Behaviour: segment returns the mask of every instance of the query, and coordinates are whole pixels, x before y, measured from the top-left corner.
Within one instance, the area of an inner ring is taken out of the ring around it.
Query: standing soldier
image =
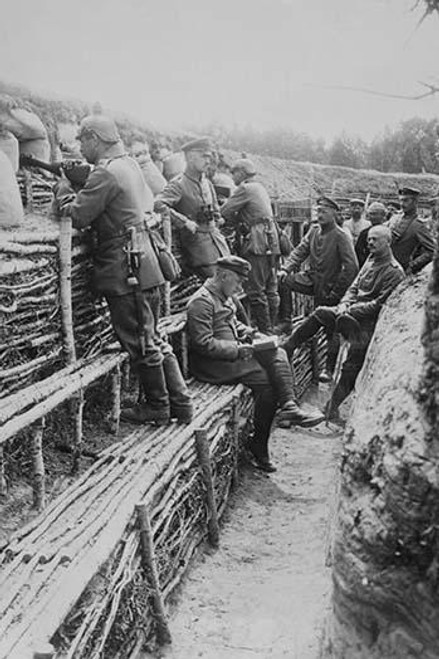
[[[95,231],[97,245],[94,257],[95,289],[107,299],[114,330],[122,346],[128,353],[139,378],[145,401],[122,412],[121,418],[132,422],[166,424],[172,416],[184,423],[190,422],[192,415],[192,405],[189,393],[170,345],[158,336],[157,326],[160,297],[159,287],[164,283],[164,278],[150,241],[146,222],[152,211],[152,196],[147,188],[138,164],[125,153],[115,124],[111,119],[102,115],[85,117],[81,124],[78,136],[81,152],[87,161],[95,166],[82,189],[76,196],[67,180],[61,182],[56,192],[57,201],[64,214],[69,214],[75,227],[79,229],[90,227]]]
[[[278,329],[281,332],[290,332],[292,328],[292,312],[291,291],[313,296],[316,306],[336,306],[358,272],[358,264],[352,240],[343,229],[339,227],[336,220],[339,212],[338,204],[329,197],[320,197],[317,201],[317,224],[312,226],[299,244],[292,252],[279,272],[279,279],[282,302],[283,319]],[[329,381],[335,366],[338,349],[338,342],[334,336],[333,328],[327,328],[328,353],[326,369],[320,375],[320,381]],[[301,265],[308,259],[308,270],[301,270]]]
[[[276,268],[280,252],[278,235],[275,222],[273,218],[269,195],[261,183],[254,180],[257,171],[252,161],[248,159],[239,159],[232,168],[233,180],[237,186],[230,197],[220,209],[225,220],[236,222],[235,228],[238,239],[237,250],[239,255],[251,263],[251,269],[244,285],[250,305],[251,314],[259,330],[265,333],[272,333],[277,316],[279,303]]]
[[[359,236],[362,231],[370,226],[370,222],[362,216],[365,207],[365,203],[362,199],[356,198],[350,199],[350,208],[351,218],[344,223],[344,227],[351,233],[353,240],[355,246]]]
[[[212,182],[206,177],[205,172],[209,165],[212,155],[212,147],[207,137],[189,142],[182,147],[186,160],[186,168],[183,174],[177,176],[169,182],[161,194],[157,197],[154,208],[158,212],[162,213],[171,211],[171,218],[173,226],[178,230],[181,245],[183,260],[183,266],[186,271],[199,275],[203,279],[213,275],[218,258],[228,255],[230,251],[224,237],[218,228],[217,224],[221,217],[215,191]]]
[[[427,220],[418,216],[418,199],[421,192],[414,188],[404,187],[399,190],[402,213],[395,216],[389,221],[389,226],[392,236],[392,250],[395,257],[399,262],[407,274],[419,272],[423,268],[432,260],[435,247],[435,242],[428,225]]]

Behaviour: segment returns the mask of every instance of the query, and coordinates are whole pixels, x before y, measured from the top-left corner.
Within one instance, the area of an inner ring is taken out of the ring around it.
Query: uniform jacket
[[[220,218],[220,213],[215,191],[211,182],[203,174],[199,180],[190,176],[186,172],[177,176],[168,183],[162,193],[158,195],[154,207],[157,212],[162,212],[167,208],[173,209],[187,218],[197,223],[198,227],[197,231],[194,235],[184,227],[184,219],[171,215],[172,223],[179,231],[183,255],[187,264],[193,267],[214,264],[220,256],[224,256],[230,253],[226,240],[214,222]],[[203,209],[210,209],[213,217],[209,222],[203,214]]]
[[[108,295],[122,295],[132,292],[133,288],[128,283],[129,270],[126,251],[129,227],[136,227],[136,234],[141,254],[139,270],[136,274],[141,288],[145,290],[163,284],[164,280],[158,261],[145,228],[145,219],[152,210],[153,199],[152,194],[145,184],[141,171],[137,163],[124,153],[121,146],[115,145],[108,150],[108,157],[99,161],[89,176],[85,186],[78,194],[69,207],[73,225],[80,229],[92,227],[96,238],[96,243],[94,255],[94,275],[95,287],[98,292]]]
[[[221,214],[227,220],[232,220],[236,217],[237,222],[244,228],[244,238],[240,255],[244,256],[249,253],[255,255],[280,254],[278,232],[272,214],[270,198],[266,190],[262,184],[253,180],[247,180],[239,184],[230,197],[221,208]]]
[[[391,218],[389,224],[392,234],[392,250],[395,257],[401,264],[405,272],[410,268],[413,273],[419,272],[424,267],[432,260],[435,247],[435,242],[426,220],[418,216],[407,216],[398,214]]]
[[[297,272],[304,261],[309,259],[309,269],[308,276],[314,287],[314,295],[318,301],[322,300],[338,302],[358,272],[358,264],[352,241],[345,231],[336,224],[324,233],[319,225],[313,225],[297,247],[290,254],[283,267],[288,272]]]
[[[246,368],[246,363],[238,358],[238,347],[240,343],[240,336],[245,327],[236,318],[236,308],[231,298],[225,298],[217,291],[212,279],[208,279],[192,297],[189,302],[187,312],[187,327],[189,335],[189,352],[191,371],[194,376],[200,380],[218,384],[228,382],[238,381]]]
[[[384,303],[395,288],[404,279],[404,273],[402,268],[396,259],[392,256],[381,259],[375,259],[371,254],[357,276],[341,300],[342,303],[347,303],[351,311],[359,312],[362,319],[372,321],[376,320],[380,310]]]

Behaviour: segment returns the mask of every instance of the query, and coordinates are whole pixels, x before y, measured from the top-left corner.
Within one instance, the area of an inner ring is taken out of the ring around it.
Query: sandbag
[[[19,141],[39,139],[47,138],[47,131],[41,119],[34,113],[21,108],[12,108],[7,110],[2,107],[0,114],[0,122],[4,128],[12,132]]]
[[[35,139],[20,141],[19,144],[19,149],[20,155],[30,155],[40,160],[47,162],[51,160],[50,156],[51,152],[49,140],[46,137],[41,139]]]
[[[163,161],[163,174],[167,181],[169,181],[180,173],[184,172],[186,166],[186,162],[185,157],[183,152],[176,152],[166,157]]]
[[[146,183],[151,190],[154,196],[158,194],[163,190],[166,185],[166,180],[153,161],[150,159],[141,164],[141,168],[144,179]]]
[[[11,162],[6,154],[0,151],[0,228],[10,228],[19,226],[24,223],[24,214],[22,202],[18,184]]]
[[[0,149],[8,158],[11,163],[14,172],[17,172],[19,168],[19,146],[17,138],[9,131],[0,131]]]

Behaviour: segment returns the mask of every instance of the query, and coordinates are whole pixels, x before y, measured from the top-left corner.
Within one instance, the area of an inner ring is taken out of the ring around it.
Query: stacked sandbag
[[[8,130],[18,139],[20,154],[31,155],[39,159],[46,161],[50,160],[50,145],[46,128],[41,120],[35,113],[23,108],[12,107],[7,103],[0,103],[0,125],[4,130]]]
[[[20,226],[23,222],[24,218],[24,212],[19,188],[15,174],[14,168],[10,158],[7,154],[0,150],[0,228],[11,228]]]

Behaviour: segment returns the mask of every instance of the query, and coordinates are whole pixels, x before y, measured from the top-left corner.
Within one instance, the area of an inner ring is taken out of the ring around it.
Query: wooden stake
[[[42,444],[43,434],[45,423],[45,418],[43,417],[32,427],[31,446],[31,452],[33,467],[33,506],[36,510],[40,511],[44,509],[46,504],[45,481],[45,471]]]
[[[71,284],[71,276],[72,256],[71,251],[72,229],[72,223],[71,218],[67,216],[62,216],[60,224],[59,247],[60,275],[61,316],[63,335],[63,343],[66,365],[70,365],[76,361],[76,355],[73,328],[72,297]]]
[[[121,372],[120,365],[117,364],[111,375],[111,383],[112,405],[110,420],[111,427],[111,431],[114,435],[118,435],[120,426],[120,418],[121,396]]]
[[[77,473],[79,467],[82,450],[83,432],[83,421],[84,397],[83,390],[81,389],[76,397],[73,399],[72,404],[75,423],[74,424],[73,456],[72,465],[72,473]]]
[[[186,380],[189,376],[189,369],[188,346],[188,338],[187,333],[184,328],[181,333],[181,349],[180,362],[182,374]]]
[[[214,547],[218,547],[219,543],[219,529],[218,516],[214,493],[213,480],[210,459],[210,453],[207,438],[207,429],[197,429],[195,432],[195,442],[198,459],[201,467],[203,479],[206,489],[206,493],[208,512],[208,536],[210,544]]]
[[[34,208],[32,177],[31,173],[27,170],[23,170],[26,201],[26,208],[28,212],[33,212]]]
[[[232,477],[232,486],[235,487],[238,485],[239,481],[238,459],[239,457],[239,423],[240,415],[239,398],[235,398],[232,405],[232,431],[233,435],[232,439],[233,445],[233,454]]]
[[[162,219],[163,235],[164,241],[169,248],[172,249],[172,232],[170,216],[169,214],[163,214]],[[166,316],[170,315],[171,311],[171,286],[169,281],[164,284],[163,309],[163,315]]]
[[[0,445],[0,500],[5,500],[7,496],[7,482],[5,476],[5,464],[4,451],[3,446]]]
[[[164,604],[161,592],[158,573],[153,542],[153,535],[147,510],[146,504],[137,504],[135,507],[139,525],[141,557],[143,568],[149,581],[153,599],[153,605],[157,626],[157,630],[158,642],[162,645],[168,644],[172,641],[170,632],[166,617]]]

